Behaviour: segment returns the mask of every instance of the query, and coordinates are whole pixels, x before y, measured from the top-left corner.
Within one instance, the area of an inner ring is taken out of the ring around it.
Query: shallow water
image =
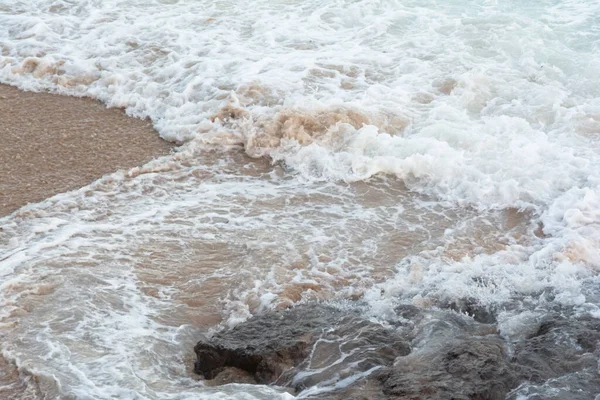
[[[252,160],[242,154],[210,152],[195,155],[194,162],[172,162],[170,170],[157,173],[147,171],[130,177],[107,178],[79,191],[15,213],[2,231],[9,248],[2,290],[5,302],[3,352],[37,376],[60,376],[69,381],[74,373],[86,376],[97,388],[72,388],[76,398],[85,394],[100,396],[111,386],[117,386],[115,396],[141,391],[145,396],[160,398],[170,392],[202,388],[189,370],[192,347],[199,334],[218,324],[232,325],[259,311],[287,306],[304,299],[349,299],[362,297],[366,291],[394,276],[394,265],[407,255],[429,251],[456,258],[471,251],[491,253],[523,239],[530,219],[496,211],[483,216],[476,212],[443,205],[410,194],[399,181],[384,179],[348,184],[324,182],[306,183],[287,175],[282,166],[270,166],[267,160]],[[43,382],[42,390],[52,393],[52,382]],[[415,285],[421,279],[420,272],[411,272]],[[51,366],[43,361],[51,355]]]
[[[28,89],[94,97],[138,117],[150,117],[162,138],[182,144],[177,152],[137,169],[115,173],[82,188],[21,209],[0,220],[0,305],[3,369],[18,368],[23,381],[8,389],[43,393],[49,398],[242,398],[290,397],[266,386],[207,387],[191,370],[193,345],[200,334],[239,323],[256,313],[311,299],[340,301],[360,298],[369,305],[369,317],[386,319],[398,303],[441,308],[466,300],[493,311],[502,335],[512,340],[527,334],[536,319],[553,307],[569,307],[574,325],[582,315],[599,318],[600,207],[600,85],[595,74],[600,66],[600,5],[589,1],[543,1],[527,7],[517,2],[354,1],[316,2],[137,1],[70,4],[62,1],[0,2],[0,81]]]

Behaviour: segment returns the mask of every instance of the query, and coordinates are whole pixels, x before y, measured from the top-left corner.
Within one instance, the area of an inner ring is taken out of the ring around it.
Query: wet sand
[[[51,196],[83,186],[106,174],[121,169],[128,169],[142,164],[158,156],[168,154],[173,145],[159,138],[149,121],[128,117],[121,109],[108,109],[102,103],[86,98],[79,98],[43,93],[24,92],[10,86],[0,84],[0,185],[0,216],[6,215],[31,202],[39,202]]]
[[[79,98],[42,93],[23,92],[13,87],[0,84],[0,216],[4,216],[29,203],[41,201],[56,194],[78,188],[119,169],[127,169],[143,164],[155,157],[168,154],[173,145],[161,139],[152,127],[151,122],[129,117],[121,109],[108,109],[102,103],[86,98]],[[15,367],[0,357],[0,397],[8,399],[38,398],[37,385],[24,383],[29,377],[20,377]]]

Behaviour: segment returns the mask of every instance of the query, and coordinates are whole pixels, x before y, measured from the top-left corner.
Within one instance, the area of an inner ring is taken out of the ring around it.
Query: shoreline
[[[108,108],[101,102],[88,98],[82,98],[46,93],[26,92],[12,86],[0,84],[0,136],[3,144],[0,149],[0,217],[8,215],[26,204],[39,202],[54,195],[82,187],[109,173],[122,169],[129,169],[146,163],[159,156],[167,155],[175,145],[161,139],[149,120],[143,120],[128,116],[120,109]]]

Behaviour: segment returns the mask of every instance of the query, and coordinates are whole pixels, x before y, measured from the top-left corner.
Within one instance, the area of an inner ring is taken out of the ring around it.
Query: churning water
[[[256,312],[283,307],[308,299],[340,301],[360,298],[370,306],[369,316],[377,320],[402,302],[422,307],[440,307],[464,299],[495,311],[500,333],[511,340],[524,336],[549,307],[568,309],[575,325],[579,316],[600,317],[600,3],[591,0],[487,1],[334,0],[330,1],[90,0],[0,0],[0,81],[26,89],[97,98],[112,107],[124,107],[131,116],[150,118],[162,138],[182,144],[174,153],[139,168],[106,176],[86,187],[23,208],[0,220],[0,307],[1,391],[14,398],[241,399],[292,397],[278,389],[259,385],[208,386],[192,373],[193,346],[200,333],[240,323]]]

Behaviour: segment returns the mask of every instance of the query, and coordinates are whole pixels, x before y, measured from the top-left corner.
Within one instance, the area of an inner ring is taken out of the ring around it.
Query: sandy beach
[[[0,357],[0,400],[96,400],[135,399],[220,400],[363,399],[600,400],[600,79],[600,2],[579,0],[557,1],[273,1],[145,0],[95,1],[15,0],[0,2],[0,83],[0,117]]]
[[[40,201],[53,195],[80,187],[116,170],[132,168],[161,155],[168,154],[173,145],[161,139],[153,129],[150,121],[128,117],[121,109],[108,109],[102,103],[86,98],[79,98],[43,93],[24,92],[8,85],[0,85],[0,136],[2,143],[0,150],[0,216],[9,214],[27,203]]]
[[[161,139],[153,129],[150,121],[128,117],[120,109],[108,109],[102,103],[86,98],[79,98],[42,93],[24,92],[10,86],[0,84],[0,136],[2,143],[0,150],[0,216],[4,216],[29,203],[41,201],[53,195],[83,186],[108,173],[121,169],[128,169],[144,163],[155,157],[168,154],[173,145]],[[0,356],[0,398],[36,398],[36,385],[27,385],[21,382],[17,370]]]

